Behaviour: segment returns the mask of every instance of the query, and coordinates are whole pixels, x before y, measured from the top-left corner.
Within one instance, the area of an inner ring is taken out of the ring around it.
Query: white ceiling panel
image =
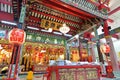
[[[109,16],[109,19],[111,19],[115,22],[112,23],[108,22],[108,25],[111,26],[112,29],[119,27],[120,27],[120,10],[118,11],[113,14]],[[110,3],[110,9],[111,11],[119,7],[120,7],[120,0],[111,0]]]
[[[110,12],[111,11],[115,9],[120,6],[120,0],[110,0],[110,6],[109,4],[110,8]]]

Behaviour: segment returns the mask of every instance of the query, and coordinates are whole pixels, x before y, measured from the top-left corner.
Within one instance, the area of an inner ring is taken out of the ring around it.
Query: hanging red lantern
[[[104,44],[100,46],[100,51],[103,53],[109,53],[110,51],[110,46],[108,44]]]
[[[23,44],[25,42],[26,32],[25,34],[24,30],[16,28],[12,29],[9,33],[9,37],[8,38],[10,43],[19,44]]]

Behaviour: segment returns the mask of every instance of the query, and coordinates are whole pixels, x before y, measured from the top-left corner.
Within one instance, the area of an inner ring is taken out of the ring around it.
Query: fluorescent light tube
[[[77,38],[78,40],[79,36],[78,34],[74,36],[76,37],[74,38]],[[70,36],[71,36],[71,35],[70,34]]]
[[[52,32],[55,34],[62,35],[62,33],[58,32]]]
[[[17,25],[17,23],[6,21],[1,21],[1,23],[13,25]]]
[[[39,30],[39,28],[31,27],[32,26],[27,26],[27,28],[34,30]]]
[[[40,30],[44,32],[50,32],[48,30],[42,29]]]
[[[52,32],[52,28],[50,28],[49,27],[48,32]]]
[[[72,35],[68,34],[64,34],[65,36],[72,37]]]

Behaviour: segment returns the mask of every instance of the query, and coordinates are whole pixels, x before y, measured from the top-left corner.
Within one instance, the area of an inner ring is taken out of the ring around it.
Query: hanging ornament
[[[24,30],[16,28],[12,29],[9,33],[9,37],[8,38],[10,43],[19,44],[23,44],[25,42],[26,32],[25,34]]]
[[[69,32],[70,30],[70,28],[65,24],[64,23],[62,27],[59,28],[61,29],[59,29],[61,33],[65,34]]]

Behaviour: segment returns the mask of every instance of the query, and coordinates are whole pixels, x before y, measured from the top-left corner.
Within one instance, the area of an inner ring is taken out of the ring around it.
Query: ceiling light
[[[1,23],[12,25],[17,25],[17,23],[6,21],[1,21]]]
[[[77,38],[78,40],[79,36],[78,34],[74,36],[76,37],[74,38]]]
[[[72,35],[68,34],[64,34],[65,36],[72,37]]]
[[[52,32],[52,28],[50,28],[49,27],[48,32]]]
[[[69,32],[70,30],[70,28],[65,24],[64,23],[62,27],[59,28],[61,29],[59,29],[61,33],[65,34]]]
[[[52,32],[55,34],[62,35],[62,33],[58,32]]]
[[[39,28],[31,27],[32,26],[27,26],[27,28],[34,30],[39,30]]]
[[[49,32],[49,31],[45,29],[41,29],[41,31],[45,32]]]
[[[41,31],[46,32],[52,32],[52,28],[47,29],[49,30],[43,29],[41,29]]]

